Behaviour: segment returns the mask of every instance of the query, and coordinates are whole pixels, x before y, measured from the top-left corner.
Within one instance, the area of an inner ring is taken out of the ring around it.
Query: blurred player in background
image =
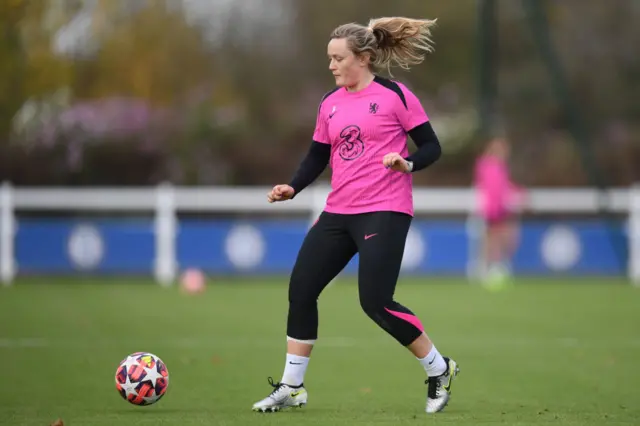
[[[282,408],[307,404],[307,394],[303,383],[312,350],[318,336],[318,296],[358,252],[359,256],[358,286],[361,307],[372,320],[415,355],[425,370],[428,378],[426,413],[441,411],[449,401],[452,380],[458,371],[456,362],[441,355],[428,337],[419,319],[408,309],[393,299],[404,251],[405,241],[413,217],[412,174],[436,162],[442,153],[439,141],[417,97],[403,84],[377,76],[374,71],[395,66],[405,68],[422,62],[426,53],[432,51],[430,29],[436,21],[401,18],[372,19],[367,27],[353,23],[340,26],[333,31],[328,46],[329,67],[338,86],[323,97],[318,110],[316,126],[310,150],[289,185],[276,185],[268,195],[269,203],[291,199],[317,178],[329,163],[332,169],[331,191],[324,210],[305,238],[290,277],[287,331],[287,354],[284,372],[280,382],[269,381],[274,388],[270,395],[252,406],[255,411],[277,411]],[[419,149],[410,156],[407,145],[408,134]]]
[[[508,141],[503,138],[495,138],[490,140],[475,165],[474,184],[478,197],[478,212],[483,222],[484,227],[482,257],[482,276],[486,285],[498,287],[507,283],[511,273],[510,262],[519,242],[518,216],[523,205],[525,192],[511,180],[508,164],[510,149]]]

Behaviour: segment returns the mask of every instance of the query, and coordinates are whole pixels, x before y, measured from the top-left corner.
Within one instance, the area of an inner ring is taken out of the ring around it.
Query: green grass
[[[552,423],[567,425],[638,424],[640,417],[640,368],[640,290],[618,281],[520,281],[517,286],[496,294],[453,280],[405,280],[399,286],[396,299],[418,313],[440,351],[457,359],[462,371],[453,388],[453,398],[446,411],[430,417],[424,413],[425,393],[424,372],[414,357],[378,328],[359,309],[356,285],[351,281],[341,281],[329,287],[320,299],[321,334],[305,379],[310,401],[304,409],[273,414],[251,413],[250,405],[270,392],[266,377],[280,379],[284,361],[287,286],[280,280],[212,282],[204,296],[185,296],[174,288],[164,288],[141,281],[34,279],[0,290],[0,360],[4,369],[0,378],[0,425],[47,425],[61,417],[67,426],[136,425],[477,425],[534,425]],[[117,364],[128,352],[151,351],[165,360],[171,376],[167,395],[153,407],[135,407],[122,400],[114,388],[114,375]]]

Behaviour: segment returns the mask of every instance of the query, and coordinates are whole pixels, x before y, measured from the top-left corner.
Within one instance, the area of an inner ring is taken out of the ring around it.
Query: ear
[[[370,63],[370,54],[368,53],[363,53],[363,54],[359,56],[359,65],[362,67],[368,67]]]

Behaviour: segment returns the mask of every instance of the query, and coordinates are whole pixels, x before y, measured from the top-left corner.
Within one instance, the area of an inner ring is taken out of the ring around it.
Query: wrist
[[[413,172],[414,168],[414,164],[413,161],[406,159],[405,160],[405,161],[407,165],[407,173],[409,173]]]
[[[292,197],[291,195],[292,200],[298,192],[298,189],[296,189],[300,186],[298,185],[294,182],[290,183],[287,185],[292,188],[293,192]]]

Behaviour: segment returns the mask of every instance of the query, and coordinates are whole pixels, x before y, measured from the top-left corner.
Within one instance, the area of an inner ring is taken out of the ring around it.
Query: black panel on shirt
[[[324,94],[319,104],[318,109],[318,114],[320,111],[320,109],[324,101],[332,94],[341,88],[339,86],[335,88]]]
[[[404,93],[400,87],[397,83],[393,81],[379,76],[375,76],[374,81],[381,85],[397,94],[400,98],[402,102],[406,109],[408,109],[407,102]]]

